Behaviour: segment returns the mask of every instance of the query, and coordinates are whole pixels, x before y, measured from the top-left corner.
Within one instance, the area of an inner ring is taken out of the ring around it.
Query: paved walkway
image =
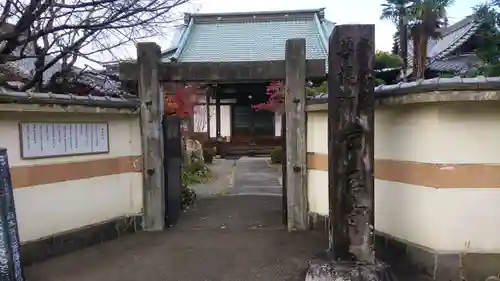
[[[191,186],[196,192],[198,197],[203,197],[219,195],[267,195],[280,196],[282,193],[282,188],[280,182],[280,172],[276,170],[276,167],[269,166],[270,158],[260,157],[242,157],[238,159],[214,159],[214,163],[209,165],[216,178],[214,181],[204,184],[200,184]]]
[[[236,161],[231,170],[232,180],[227,181],[228,185],[220,188],[232,195],[255,194],[243,196],[201,196],[195,208],[183,213],[177,225],[161,233],[140,233],[129,235],[117,240],[64,256],[27,268],[26,275],[28,281],[201,281],[277,281],[286,280],[293,281],[304,280],[308,261],[314,254],[326,248],[327,240],[323,232],[288,233],[281,221],[281,196],[275,196],[280,190],[276,184],[277,176],[267,165],[265,159],[242,158]],[[211,195],[213,190],[204,193]]]
[[[232,188],[234,184],[234,175],[236,167],[237,160],[224,159],[216,158],[209,166],[211,170],[214,175],[215,179],[210,182],[204,184],[200,184],[189,186],[194,189],[197,194],[197,197],[200,198],[209,196],[222,195],[229,193]]]
[[[281,223],[281,198],[277,196],[220,196],[199,200],[196,208],[184,213],[177,225],[161,233],[140,233],[126,236],[120,239],[64,256],[27,268],[26,275],[28,281],[181,281],[219,281],[260,280],[264,281],[297,280],[304,280],[304,272],[311,256],[326,247],[326,236],[321,232],[288,233]]]
[[[269,164],[270,158],[243,157],[236,161],[234,176],[234,186],[230,193],[240,195],[276,195],[280,196],[282,193],[282,188],[279,179],[280,175]]]

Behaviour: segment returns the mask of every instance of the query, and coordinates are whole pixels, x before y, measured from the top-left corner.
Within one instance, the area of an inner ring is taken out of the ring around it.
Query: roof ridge
[[[441,28],[442,36],[445,36],[450,34],[461,28],[462,28],[466,25],[471,23],[472,22],[477,21],[477,19],[475,15],[473,14],[467,16],[453,24],[447,27],[443,28]]]
[[[328,36],[325,32],[324,24],[323,23],[318,16],[319,15],[315,15],[314,18],[314,22],[318,31],[320,38],[320,40],[323,46],[325,52],[328,53],[328,41],[329,33]]]
[[[314,12],[316,13],[320,13],[324,11],[326,9],[323,7],[319,8],[313,9],[302,9],[280,10],[266,10],[246,12],[234,12],[212,13],[185,13],[193,17],[218,16],[241,16],[255,15],[278,14],[285,14],[310,13]]]

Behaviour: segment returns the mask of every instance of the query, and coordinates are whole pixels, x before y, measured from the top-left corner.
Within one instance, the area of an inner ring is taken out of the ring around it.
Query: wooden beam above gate
[[[204,82],[238,82],[264,80],[278,80],[285,79],[286,73],[286,65],[284,60],[278,61],[265,61],[243,62],[199,62],[169,63],[163,62],[159,63],[159,73],[158,77],[160,81]],[[326,60],[318,59],[316,60],[306,60],[306,79],[311,79],[324,78],[326,74]],[[136,63],[125,62],[120,64],[120,79],[123,81],[134,81],[138,79],[139,75],[138,67]]]

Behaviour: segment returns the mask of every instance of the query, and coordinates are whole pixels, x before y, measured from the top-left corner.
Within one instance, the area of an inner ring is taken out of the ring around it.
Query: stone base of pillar
[[[305,280],[306,281],[396,281],[397,279],[390,269],[388,265],[378,260],[375,264],[369,264],[352,261],[333,261],[327,258],[318,258],[311,261],[309,267]]]

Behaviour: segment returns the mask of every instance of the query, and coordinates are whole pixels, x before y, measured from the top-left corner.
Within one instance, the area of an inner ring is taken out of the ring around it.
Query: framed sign
[[[54,157],[91,154],[109,153],[109,136],[108,123],[47,123],[34,122],[30,123],[20,123],[19,127],[21,147],[21,158],[28,159]]]

